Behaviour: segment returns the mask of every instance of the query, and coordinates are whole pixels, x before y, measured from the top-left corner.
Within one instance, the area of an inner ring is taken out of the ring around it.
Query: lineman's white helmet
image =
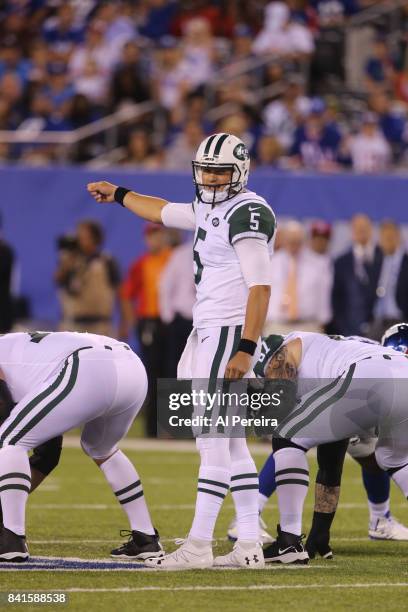
[[[193,178],[196,189],[197,198],[202,202],[208,204],[220,203],[232,198],[244,189],[248,180],[250,161],[248,150],[243,141],[233,135],[225,133],[217,133],[206,138],[200,145],[197,151],[195,159],[192,163],[193,167]],[[205,174],[229,174],[228,181],[221,183],[211,183],[205,178]]]

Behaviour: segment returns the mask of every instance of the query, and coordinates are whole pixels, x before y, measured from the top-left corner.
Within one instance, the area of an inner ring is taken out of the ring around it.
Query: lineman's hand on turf
[[[225,378],[230,379],[240,379],[250,370],[251,364],[251,356],[245,352],[239,351],[231,358],[226,367],[225,374]]]
[[[102,203],[109,203],[114,202],[114,194],[117,186],[110,183],[106,181],[97,181],[99,182],[90,183],[86,186],[88,191],[97,202]]]

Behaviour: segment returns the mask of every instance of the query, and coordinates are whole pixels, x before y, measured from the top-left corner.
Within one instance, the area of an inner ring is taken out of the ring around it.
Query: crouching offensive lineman
[[[301,394],[301,400],[280,423],[274,432],[273,445],[280,522],[277,540],[265,552],[265,557],[270,561],[287,563],[298,562],[307,562],[308,557],[301,540],[301,530],[303,506],[308,486],[308,465],[305,453],[312,447],[344,440],[357,435],[363,438],[378,434],[375,455],[378,465],[387,472],[407,497],[408,491],[408,411],[405,400],[408,390],[408,365],[407,356],[390,348],[353,338],[331,338],[322,334],[294,332],[286,336],[269,337],[270,344],[274,339],[274,349],[268,353],[268,359],[264,368],[265,378],[291,379],[302,388],[313,382],[321,381],[309,391]]]
[[[152,524],[137,471],[129,460],[117,447],[118,442],[124,437],[143,403],[147,390],[147,376],[142,363],[129,346],[107,337],[73,332],[10,333],[0,337],[0,388],[3,404],[17,403],[0,427],[0,497],[3,514],[3,525],[0,532],[0,561],[14,562],[27,560],[29,555],[25,538],[25,507],[31,484],[31,478],[28,451],[73,428],[82,426],[81,446],[102,470],[117,499],[127,515],[132,532],[129,542],[111,553],[115,557],[144,558],[163,555],[158,534]]]

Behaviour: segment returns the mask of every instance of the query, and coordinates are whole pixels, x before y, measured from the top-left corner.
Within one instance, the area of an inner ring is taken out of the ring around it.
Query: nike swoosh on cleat
[[[294,547],[290,546],[284,549],[283,550],[279,548],[278,550],[278,554],[281,555],[285,553],[293,548]]]
[[[205,340],[209,338],[209,336],[206,337],[201,340],[201,342],[202,344]]]
[[[259,206],[257,207],[248,207],[249,211],[253,211],[258,210],[262,207]]]

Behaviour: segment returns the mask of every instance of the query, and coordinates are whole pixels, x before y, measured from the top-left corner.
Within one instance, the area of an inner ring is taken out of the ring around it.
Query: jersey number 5
[[[250,217],[250,229],[256,231],[259,229],[259,222],[260,212],[252,211]]]
[[[195,284],[199,283],[202,275],[203,267],[199,254],[198,250],[195,249],[199,240],[205,241],[206,236],[207,232],[199,226],[193,248],[193,258],[197,268],[194,278]]]

